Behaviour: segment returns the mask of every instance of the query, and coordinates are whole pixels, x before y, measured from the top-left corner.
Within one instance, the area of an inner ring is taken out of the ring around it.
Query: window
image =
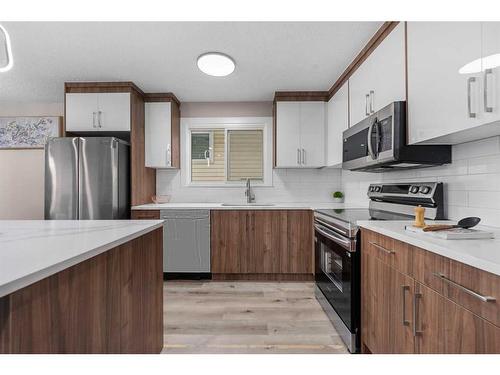
[[[230,119],[197,119],[183,119],[183,151],[186,156],[183,160],[184,164],[181,168],[186,185],[209,186],[241,186],[247,178],[252,179],[252,184],[270,185],[272,170],[272,145],[265,144],[271,140],[271,119],[261,117],[257,123],[246,118]]]

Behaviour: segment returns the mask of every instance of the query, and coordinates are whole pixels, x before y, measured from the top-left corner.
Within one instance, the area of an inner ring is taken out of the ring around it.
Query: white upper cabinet
[[[324,147],[325,121],[325,102],[300,101],[284,101],[276,103],[276,167],[285,168],[314,168],[323,167],[325,162]]]
[[[482,60],[483,82],[483,106],[486,122],[496,121],[500,121],[500,22],[484,22],[482,25]]]
[[[145,104],[145,163],[146,167],[157,168],[168,168],[172,167],[171,120],[171,102],[149,102]]]
[[[459,71],[466,65],[481,57],[481,24],[477,22],[407,22],[408,93],[408,135],[410,144],[428,141],[427,143],[454,143],[449,138],[436,139],[453,133],[472,128],[480,124],[484,119],[484,113],[481,109],[481,72],[468,73]]]
[[[101,130],[106,131],[130,131],[130,103],[131,105],[130,93],[98,93],[98,102],[99,106],[98,110],[99,124]]]
[[[405,70],[405,27],[404,22],[400,22],[353,74],[349,79],[350,117],[350,122],[351,126],[356,124],[368,116],[395,101],[406,101]]]
[[[130,118],[131,114],[130,109],[130,93],[66,93],[66,100],[65,108],[66,116],[66,131],[130,131]]]
[[[342,134],[349,126],[349,112],[348,89],[348,83],[346,82],[335,94],[328,103],[327,108],[327,126],[326,149],[326,166],[341,166],[343,153],[343,138]]]
[[[65,123],[66,131],[94,131],[98,130],[97,125],[97,115],[98,105],[97,94],[93,93],[66,93],[65,114]]]
[[[300,102],[276,102],[276,167],[295,167],[300,166],[301,153],[300,148]]]

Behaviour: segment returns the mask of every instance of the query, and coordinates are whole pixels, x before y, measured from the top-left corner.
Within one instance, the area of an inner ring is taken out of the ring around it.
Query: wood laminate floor
[[[314,284],[301,282],[226,282],[204,281],[169,281],[164,283],[164,348],[162,353],[282,353],[349,353],[314,296]]]

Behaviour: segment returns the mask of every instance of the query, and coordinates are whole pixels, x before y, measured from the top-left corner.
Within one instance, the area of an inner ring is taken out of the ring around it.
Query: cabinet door
[[[444,306],[446,302],[445,298],[431,289],[419,283],[415,283],[416,287],[416,292],[413,299],[414,320],[416,340],[416,349],[418,353],[431,354],[445,353],[444,342],[444,324],[446,320],[444,312]]]
[[[325,166],[325,153],[324,149],[325,139],[325,114],[326,102],[302,102],[300,108],[300,129],[301,151],[301,160],[302,166],[312,168]]]
[[[130,131],[131,112],[130,109],[130,93],[98,93],[98,106],[99,110],[98,117],[98,123],[101,131]]]
[[[356,124],[365,118],[366,116],[375,112],[395,101],[406,100],[405,81],[405,24],[400,22],[354,73],[349,80],[350,114],[350,122],[351,126]]]
[[[462,353],[473,354],[496,354],[500,353],[500,328],[475,315],[469,311],[449,300],[444,300],[444,352],[448,354]]]
[[[145,163],[146,167],[159,168],[166,168],[171,167],[172,146],[171,143],[171,102],[145,103]]]
[[[241,267],[241,273],[267,273],[276,274],[280,273],[280,264],[279,251],[282,244],[280,235],[282,226],[286,226],[286,211],[257,210],[259,211],[248,211],[246,224],[247,252],[241,255],[245,260]]]
[[[483,82],[482,88],[483,92],[483,109],[485,113],[485,122],[500,121],[500,22],[482,22],[482,60]]]
[[[327,125],[326,150],[327,157],[326,166],[341,166],[343,158],[343,131],[347,130],[349,126],[348,86],[347,81],[335,94],[328,103],[327,108]]]
[[[276,102],[276,167],[300,167],[300,102]]]
[[[244,210],[220,210],[222,211],[213,210],[211,213],[211,269],[213,273],[241,273],[241,265],[244,260],[244,256],[247,252],[247,215],[248,211]]]
[[[372,255],[363,254],[362,259],[362,326],[363,344],[373,353],[414,353],[414,340],[412,335],[413,317],[411,308],[414,291],[414,284],[413,279],[395,270]]]
[[[437,140],[433,138],[446,136],[478,125],[483,115],[480,107],[480,77],[477,73],[461,74],[460,69],[481,56],[481,24],[477,22],[407,22],[408,98],[408,135],[410,144],[428,141],[427,143],[451,143],[446,138]]]
[[[98,130],[97,125],[98,98],[98,94],[92,93],[66,93],[65,114],[65,129],[70,132],[75,131],[94,131]]]
[[[275,237],[280,237],[278,254],[280,261],[280,273],[291,274],[313,274],[313,214],[311,210],[289,210],[284,212],[286,216],[282,220],[274,233]]]

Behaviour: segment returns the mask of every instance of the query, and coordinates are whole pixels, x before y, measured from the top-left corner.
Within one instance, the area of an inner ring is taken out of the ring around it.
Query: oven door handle
[[[331,240],[340,245],[346,249],[350,251],[351,249],[351,241],[348,239],[346,239],[339,235],[337,235],[332,232],[327,232],[324,228],[323,230],[324,227],[318,224],[314,224],[315,230],[316,230],[327,238]]]

